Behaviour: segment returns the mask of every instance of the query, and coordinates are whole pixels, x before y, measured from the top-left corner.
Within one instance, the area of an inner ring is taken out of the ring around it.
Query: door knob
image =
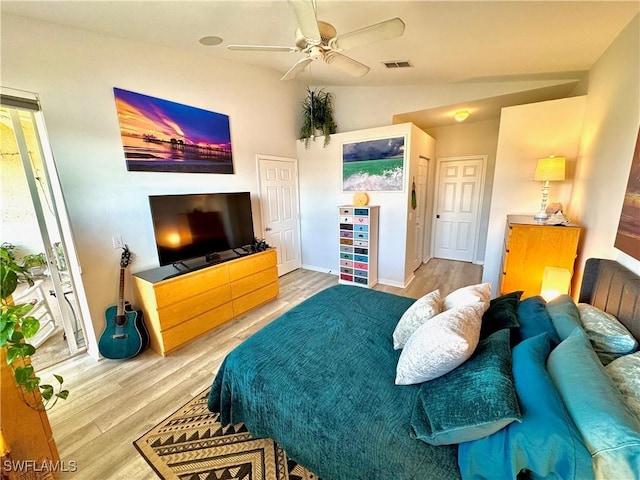
[[[266,226],[265,231],[270,231],[273,229],[269,227],[267,227]]]

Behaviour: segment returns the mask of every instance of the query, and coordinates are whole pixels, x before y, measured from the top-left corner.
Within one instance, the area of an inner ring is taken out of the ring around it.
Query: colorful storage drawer
[[[340,266],[339,283],[354,285],[371,288],[377,283],[377,249],[379,214],[379,206],[358,207],[350,206],[340,206],[339,211],[339,250]]]

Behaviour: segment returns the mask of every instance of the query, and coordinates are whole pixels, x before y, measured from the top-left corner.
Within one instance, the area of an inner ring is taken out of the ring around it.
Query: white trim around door
[[[298,177],[297,159],[256,154],[262,225],[262,237],[271,246],[277,248],[278,262],[278,274],[281,276],[301,267],[301,258]]]
[[[448,157],[437,159],[436,170],[436,189],[434,193],[434,227],[432,235],[432,249],[434,257],[446,259],[478,263],[478,248],[480,232],[480,223],[482,211],[487,162],[487,155],[476,155],[472,156]]]

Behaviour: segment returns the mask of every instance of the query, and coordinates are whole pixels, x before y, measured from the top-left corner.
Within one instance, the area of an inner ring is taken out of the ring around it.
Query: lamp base
[[[534,215],[534,219],[539,222],[543,222],[547,220],[549,217],[549,216],[545,211],[541,211]]]

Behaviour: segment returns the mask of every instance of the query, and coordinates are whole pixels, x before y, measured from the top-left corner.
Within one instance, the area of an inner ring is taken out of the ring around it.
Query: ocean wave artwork
[[[404,159],[405,137],[395,137],[393,138],[379,139],[343,144],[343,191],[404,191]]]

